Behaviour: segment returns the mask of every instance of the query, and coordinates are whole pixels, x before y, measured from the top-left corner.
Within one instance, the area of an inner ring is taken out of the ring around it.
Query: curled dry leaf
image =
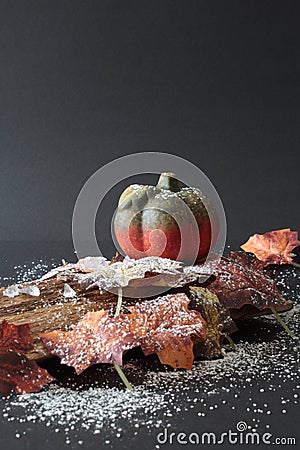
[[[245,305],[250,305],[260,311],[273,307],[278,311],[282,311],[292,308],[292,303],[284,299],[281,293],[273,280],[263,272],[264,263],[260,261],[253,255],[243,252],[231,252],[228,258],[222,257],[217,266],[212,269],[215,279],[207,288],[217,295],[222,305],[232,311],[241,308]]]
[[[206,288],[198,287],[190,287],[191,295],[191,304],[193,308],[199,310],[206,322],[206,341],[197,343],[195,349],[195,353],[206,357],[210,359],[218,357],[224,354],[222,347],[222,343],[225,336],[235,332],[237,328],[234,322],[231,318],[229,310],[222,306],[216,294],[213,293]]]
[[[24,393],[37,392],[45,385],[54,379],[45,370],[39,367],[35,362],[28,359],[23,353],[32,349],[33,341],[30,335],[30,324],[17,325],[11,324],[4,320],[0,326],[0,394],[7,396],[12,391],[19,393]]]
[[[188,310],[189,298],[184,294],[176,294],[157,298],[150,301],[143,301],[128,307],[130,314],[120,314],[115,317],[110,317],[107,311],[89,312],[70,332],[56,331],[40,335],[47,350],[61,358],[61,362],[74,367],[77,373],[80,373],[91,365],[99,363],[117,363],[122,366],[122,357],[124,352],[140,345],[145,355],[156,353],[163,364],[167,364],[175,368],[191,369],[194,357],[192,336],[201,340],[205,340],[206,334],[205,322],[199,312]]]
[[[247,242],[241,246],[244,251],[254,253],[259,260],[263,261],[265,265],[272,264],[293,264],[292,254],[292,250],[296,247],[300,245],[300,241],[298,239],[298,232],[289,230],[290,228],[286,229],[276,230],[261,235],[259,234],[255,234],[249,238]]]
[[[39,281],[44,281],[53,277],[60,274],[67,273],[71,272],[71,271],[83,273],[89,273],[97,270],[104,265],[108,263],[106,257],[86,257],[79,260],[75,263],[68,263],[54,268],[42,276]]]
[[[159,257],[147,257],[136,260],[126,257],[121,261],[115,258],[111,262],[102,257],[88,257],[78,261],[76,264],[69,264],[55,268],[41,278],[41,281],[57,276],[77,281],[82,289],[87,289],[98,287],[101,293],[105,291],[117,290],[119,288],[125,288],[124,295],[130,297],[130,289],[142,288],[146,288],[148,296],[155,295],[155,288],[153,292],[150,289],[158,286],[175,287],[183,286],[188,283],[199,280],[204,275],[202,270],[197,266],[185,266],[181,262]]]

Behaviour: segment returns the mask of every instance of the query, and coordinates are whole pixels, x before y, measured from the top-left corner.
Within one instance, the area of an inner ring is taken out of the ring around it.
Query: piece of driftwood
[[[117,305],[117,295],[109,292],[100,293],[98,288],[92,288],[84,291],[78,282],[70,279],[65,280],[54,277],[43,281],[38,280],[20,285],[22,287],[31,285],[38,286],[40,292],[40,296],[33,296],[26,294],[20,294],[12,298],[4,295],[3,292],[5,288],[0,288],[0,323],[4,320],[17,325],[27,323],[31,323],[31,334],[34,341],[33,349],[26,354],[31,359],[38,360],[49,357],[39,337],[41,334],[58,329],[62,330],[66,330],[72,325],[78,322],[87,312],[113,308]],[[230,310],[231,318],[236,319],[243,317],[250,317],[272,313],[269,309],[260,311],[251,305],[244,305],[240,310],[234,309]],[[63,294],[65,282],[76,292],[76,297],[72,298],[66,298]],[[277,311],[280,312],[291,309],[293,305],[291,301],[287,301],[278,306]],[[172,293],[184,292],[189,295],[189,284],[183,287],[169,290],[168,293]],[[135,298],[130,298],[126,296],[126,291],[124,291],[124,304],[138,300]]]

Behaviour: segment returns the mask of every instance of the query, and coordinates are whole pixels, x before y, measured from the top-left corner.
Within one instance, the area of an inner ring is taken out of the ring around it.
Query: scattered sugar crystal
[[[30,286],[25,286],[21,288],[19,288],[19,292],[22,293],[27,294],[33,296],[40,296],[40,291],[38,287],[33,285],[28,285]]]
[[[125,365],[124,370],[128,378],[135,386],[134,392],[108,386],[94,386],[88,389],[67,388],[53,384],[46,387],[39,393],[13,396],[3,402],[3,420],[16,424],[15,437],[23,435],[18,426],[25,423],[42,423],[44,427],[52,428],[55,433],[61,433],[67,445],[80,442],[77,433],[83,430],[94,434],[96,439],[100,439],[104,429],[107,434],[109,429],[112,437],[104,438],[113,446],[113,438],[121,439],[128,424],[138,433],[145,427],[151,432],[164,426],[169,427],[178,415],[182,416],[191,402],[195,408],[189,411],[201,420],[207,415],[214,414],[216,407],[216,396],[225,396],[226,400],[221,400],[219,408],[227,409],[235,407],[243,412],[253,414],[254,407],[260,415],[271,416],[273,403],[261,403],[259,399],[264,399],[265,394],[256,397],[249,392],[249,402],[243,406],[239,403],[233,404],[243,390],[249,391],[251,385],[257,385],[259,392],[270,391],[275,400],[278,394],[278,405],[284,400],[283,414],[288,413],[288,406],[298,398],[295,392],[299,387],[298,362],[298,344],[293,344],[284,331],[280,329],[273,316],[258,319],[262,330],[266,333],[273,327],[278,327],[278,331],[271,340],[240,339],[236,344],[236,351],[227,351],[225,358],[211,361],[205,360],[195,361],[192,371],[169,371],[159,365],[155,368],[143,369],[135,359],[128,361]],[[17,266],[16,279],[4,280],[13,283],[22,283],[36,278],[50,268],[40,260],[37,265]],[[296,304],[292,310],[282,315],[290,328],[296,331],[299,326],[300,306]],[[280,397],[280,389],[287,381],[291,387],[290,399]],[[283,287],[295,298],[296,288],[288,288],[283,276]],[[141,370],[143,380],[141,386],[137,383]],[[110,379],[109,367],[106,379]],[[255,428],[259,422],[254,418]],[[247,322],[242,325],[247,329]],[[26,434],[30,434],[30,426]],[[264,383],[262,388],[258,383]],[[201,409],[199,413],[198,404]]]
[[[14,285],[7,287],[3,292],[4,295],[12,298],[19,295],[20,294],[27,294],[33,296],[38,296],[40,295],[40,291],[38,287],[33,285],[23,286],[25,287],[20,287],[17,285]]]
[[[65,283],[64,286],[63,296],[66,298],[72,298],[76,297],[76,293],[71,287],[69,284]]]
[[[19,295],[19,289],[17,285],[10,285],[12,286],[8,286],[3,292],[3,295],[8,297],[12,298],[18,295]]]

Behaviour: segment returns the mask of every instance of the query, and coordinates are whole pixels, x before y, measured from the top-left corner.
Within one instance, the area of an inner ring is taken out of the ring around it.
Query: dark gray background
[[[299,10],[298,1],[110,1],[0,0],[0,38],[1,128],[0,132],[1,204],[0,240],[71,240],[71,222],[74,203],[83,184],[97,168],[117,157],[134,152],[161,151],[183,156],[197,165],[209,176],[219,192],[225,207],[229,229],[229,241],[243,242],[250,234],[283,227],[299,228],[299,108],[300,104]],[[104,209],[106,218],[110,215],[117,199],[116,193]],[[110,237],[109,222],[108,218],[101,230],[104,241]]]
[[[214,183],[224,203],[229,227],[229,241],[238,245],[254,233],[284,227],[299,229],[299,112],[300,102],[299,1],[221,1],[207,0],[185,1],[39,0],[0,0],[0,187],[1,209],[0,231],[2,276],[14,274],[14,265],[47,256],[59,263],[61,257],[72,258],[71,222],[74,203],[83,184],[96,169],[117,157],[134,152],[149,151],[169,152],[186,158],[201,168]],[[3,421],[1,428],[2,448],[65,449],[64,436],[48,432],[38,424],[32,426],[28,438],[18,441],[15,437],[16,423]],[[286,418],[280,413],[278,393],[268,393],[268,400],[273,413],[270,420],[273,433],[296,435],[298,406],[292,405]],[[226,430],[239,419],[252,420],[251,413],[242,417],[239,409],[227,412],[220,408],[204,422],[205,429]],[[111,251],[109,219],[117,200],[117,190],[101,206],[105,220],[99,237]],[[134,442],[131,429],[122,448],[141,448],[149,442],[150,449],[155,438],[141,434]],[[197,429],[198,423],[191,415],[182,415],[179,424],[187,431]],[[102,448],[101,442],[91,436],[85,439],[85,448]],[[240,405],[246,405],[249,393],[241,392]],[[287,382],[280,393],[290,394],[291,387]],[[254,401],[260,394],[256,386],[252,394]]]

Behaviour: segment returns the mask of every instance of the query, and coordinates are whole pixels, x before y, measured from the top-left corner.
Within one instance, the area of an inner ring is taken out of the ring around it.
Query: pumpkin
[[[203,259],[208,253],[212,243],[212,227],[214,227],[214,236],[219,224],[214,209],[210,204],[210,216],[203,202],[204,196],[198,188],[181,187],[174,173],[162,173],[156,186],[134,184],[126,188],[119,198],[119,204],[115,214],[113,223],[115,236],[121,251],[130,257],[136,259],[147,256],[158,256],[188,262]],[[187,236],[182,247],[183,236]],[[206,206],[210,200],[205,199]]]

